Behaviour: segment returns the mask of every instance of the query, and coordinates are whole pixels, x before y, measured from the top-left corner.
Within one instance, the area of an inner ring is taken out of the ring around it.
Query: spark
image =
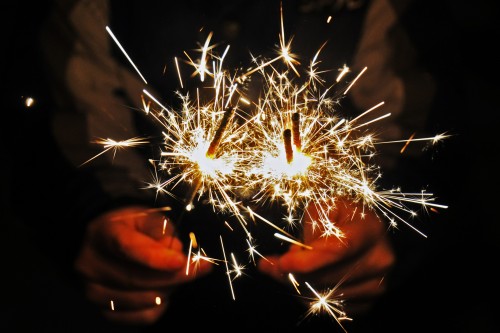
[[[193,242],[192,237],[190,240],[188,252],[188,256],[187,261],[185,274],[187,275],[185,276],[189,275],[189,270],[191,258],[191,250],[193,246]]]
[[[250,215],[252,219],[254,216],[258,218],[262,221],[279,231],[285,234],[290,238],[293,238],[293,236],[282,229],[278,227],[278,226],[262,216],[253,211],[250,207],[246,207],[247,211],[251,214]]]
[[[292,273],[289,273],[288,275],[289,279],[294,287],[298,294],[302,294],[301,293],[298,287],[300,286],[299,282],[297,281]]]
[[[168,219],[166,218],[164,218],[162,233],[164,236],[165,234],[168,221]]]
[[[235,231],[234,230],[229,224],[226,220],[224,223],[231,231]]]
[[[316,297],[312,303],[308,312],[308,315],[324,312],[328,313],[332,317],[333,317],[345,332],[347,332],[343,326],[342,327],[341,321],[347,320],[351,320],[343,309],[343,300],[338,298],[339,297],[334,297],[337,289],[338,285],[334,288],[323,293],[320,293],[313,288],[308,282],[305,282],[306,285]]]
[[[193,75],[199,74],[200,76],[200,82],[204,82],[206,74],[211,75],[211,74],[208,69],[207,63],[207,59],[209,51],[215,46],[210,46],[210,41],[212,37],[213,33],[211,32],[210,32],[205,41],[205,42],[204,46],[200,50],[202,54],[199,60],[197,63],[193,61],[187,52],[184,52],[184,53],[193,67],[195,68],[195,73],[194,71]]]
[[[349,67],[348,67],[344,64],[343,68],[341,69],[339,74],[336,79],[336,82],[340,82],[345,75],[350,71]]]
[[[258,251],[256,249],[257,246],[256,245],[252,245],[250,240],[248,239],[246,239],[247,245],[248,243],[248,247],[247,251],[249,252],[249,257],[250,257],[252,262],[256,265],[255,256],[255,254],[267,261],[270,262],[269,260]]]
[[[205,73],[209,73],[206,68],[207,60],[207,53],[209,50],[209,46],[210,40],[212,36],[212,32],[210,32],[205,42],[204,46],[202,50],[202,55],[200,61],[199,67],[198,67],[197,71],[200,75],[200,79],[203,83]]]
[[[367,69],[367,67],[364,67],[363,69],[358,75],[350,84],[344,92],[343,94],[346,95],[347,93],[357,81],[363,74]]]
[[[201,248],[200,248],[197,253],[194,253],[193,252],[191,261],[197,264],[202,260],[217,265],[219,264],[216,262],[221,260],[219,259],[208,257],[204,250]]]
[[[154,212],[166,211],[170,211],[173,209],[169,206],[165,206],[161,207],[155,208],[150,208],[146,210],[147,213]],[[166,224],[166,221],[165,222]]]
[[[282,6],[280,6],[281,24],[281,31],[279,35],[280,48],[278,52],[279,53],[278,57],[268,61],[247,72],[246,74],[242,75],[242,77],[246,77],[266,67],[267,67],[273,63],[278,60],[283,59],[286,64],[295,72],[297,76],[301,76],[294,65],[300,65],[300,62],[296,58],[297,56],[290,51],[291,47],[291,41],[293,40],[286,41],[284,26],[283,13]]]
[[[296,55],[292,53],[291,52],[291,38],[289,42],[286,42],[284,29],[284,25],[283,12],[282,3],[280,3],[281,26],[280,41],[280,47],[281,57],[283,58],[287,65],[291,67],[296,74],[297,76],[301,76],[297,70],[294,65],[295,64],[299,66],[300,62],[296,60]]]
[[[122,149],[134,147],[145,144],[150,143],[144,138],[139,137],[135,137],[126,140],[118,141],[108,138],[108,139],[99,138],[92,142],[103,146],[104,150],[98,154],[81,164],[80,167],[86,164],[103,154],[110,150],[113,150],[113,159],[116,155],[117,150]]]
[[[180,86],[181,84],[181,88],[184,88],[182,80],[182,77],[180,71],[178,62],[177,57],[174,57],[175,61],[175,63],[178,75]]]
[[[235,300],[235,295],[232,283],[231,274],[230,270],[229,269],[228,263],[225,252],[222,236],[220,236],[221,247],[222,249],[224,260],[226,268],[226,274],[228,278],[230,289],[233,300]]]
[[[245,266],[238,264],[238,263],[235,256],[233,252],[231,252],[232,264],[233,269],[232,270],[235,274],[234,280],[235,279],[241,276]]]
[[[299,242],[291,238],[278,233],[275,233],[274,235],[275,237],[283,240],[288,242],[305,248],[309,250],[310,250],[314,249],[312,247],[305,244]]]
[[[218,261],[223,261],[220,259],[213,258],[208,256],[204,250],[200,247],[197,252],[193,252],[191,255],[191,261],[194,265],[194,271],[195,273],[198,269],[201,262],[201,261],[205,261],[212,264],[217,265],[219,265]]]
[[[401,155],[403,153],[414,137],[416,133],[413,133],[408,139],[405,143],[405,144],[400,151]]]
[[[143,93],[145,94],[158,105],[163,109],[161,110],[169,110],[164,106],[150,93],[145,89],[143,89]],[[147,113],[149,113],[149,107],[146,112]]]
[[[141,78],[146,85],[147,83],[147,81],[146,80],[135,64],[130,57],[121,44],[112,31],[109,27],[110,26],[106,26],[106,30],[108,33],[112,38],[116,44],[120,49],[130,63],[136,71]]]
[[[399,140],[385,141],[377,142],[377,144],[383,144],[402,143],[406,143],[410,141],[412,142],[423,141],[429,142],[429,141],[435,144],[441,141],[446,138],[450,137],[452,135],[446,135],[446,133],[441,133],[431,137],[414,138],[413,134],[409,139],[403,140]]]

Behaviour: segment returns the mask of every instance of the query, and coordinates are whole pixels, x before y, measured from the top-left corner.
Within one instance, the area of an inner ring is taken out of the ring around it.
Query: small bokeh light
[[[24,99],[24,103],[27,108],[29,108],[33,107],[35,103],[35,99],[32,97],[27,97],[25,98]]]

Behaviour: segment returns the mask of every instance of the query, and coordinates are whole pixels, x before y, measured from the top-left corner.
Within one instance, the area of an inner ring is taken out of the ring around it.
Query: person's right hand
[[[211,267],[207,262],[200,262],[195,275],[192,270],[186,275],[187,256],[183,254],[181,241],[172,234],[172,227],[169,223],[167,230],[163,231],[165,217],[157,212],[153,212],[141,207],[130,207],[109,212],[91,221],[87,228],[82,247],[75,263],[75,268],[83,279],[86,297],[93,303],[99,306],[104,316],[110,321],[121,324],[145,325],[155,323],[168,307],[168,296],[174,286],[188,281],[209,271]]]

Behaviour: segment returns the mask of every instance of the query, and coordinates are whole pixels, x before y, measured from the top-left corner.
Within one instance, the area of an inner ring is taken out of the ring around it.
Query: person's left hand
[[[103,316],[111,322],[123,325],[150,325],[156,322],[167,310],[170,294],[179,286],[195,279],[211,271],[211,265],[207,262],[200,262],[192,269],[191,274],[187,274],[186,266],[191,264],[183,251],[183,245],[176,235],[171,223],[164,225],[165,216],[146,207],[131,206],[112,210],[97,217],[89,222],[83,240],[82,247],[75,261],[75,268],[81,280],[86,298],[99,309]]]
[[[305,218],[303,222],[304,243],[312,247],[312,251],[293,244],[286,253],[280,256],[269,256],[259,261],[259,270],[285,283],[290,283],[288,273],[292,273],[298,282],[308,282],[315,290],[320,291],[328,289],[337,288],[335,294],[345,300],[345,310],[348,315],[359,314],[368,311],[376,298],[385,292],[386,288],[385,277],[395,263],[395,256],[387,235],[385,225],[373,212],[366,210],[362,216],[362,205],[346,201],[339,201],[335,209],[328,216],[329,220],[342,230],[345,237],[340,239],[334,236],[322,237],[319,228],[313,229],[311,221],[318,221],[318,208],[311,204],[306,211]]]

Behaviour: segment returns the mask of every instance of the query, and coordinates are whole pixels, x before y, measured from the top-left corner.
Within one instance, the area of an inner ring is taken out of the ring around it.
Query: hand
[[[308,282],[315,290],[320,291],[333,288],[339,284],[335,294],[345,300],[345,310],[348,315],[359,314],[368,311],[374,300],[386,290],[385,276],[394,265],[395,257],[390,243],[386,234],[385,226],[374,213],[366,210],[364,216],[361,216],[362,206],[346,201],[340,201],[332,212],[328,216],[329,220],[342,230],[345,237],[340,239],[334,236],[321,237],[321,231],[317,227],[313,232],[312,221],[318,221],[318,208],[311,204],[306,211],[304,225],[304,243],[312,247],[312,251],[293,244],[286,253],[280,256],[271,256],[259,262],[259,269],[275,278],[284,282],[289,283],[288,273],[292,273],[298,282]]]
[[[164,215],[139,207],[131,207],[113,211],[94,219],[88,226],[83,242],[83,246],[75,263],[75,268],[83,279],[86,297],[101,308],[103,315],[111,321],[122,324],[153,324],[167,309],[168,296],[174,286],[192,280],[196,275],[186,275],[187,257],[183,254],[181,241],[172,234],[172,225],[167,223],[168,228],[164,230]],[[208,272],[210,265],[202,261],[197,268],[197,276]],[[113,302],[114,311],[110,303]]]

